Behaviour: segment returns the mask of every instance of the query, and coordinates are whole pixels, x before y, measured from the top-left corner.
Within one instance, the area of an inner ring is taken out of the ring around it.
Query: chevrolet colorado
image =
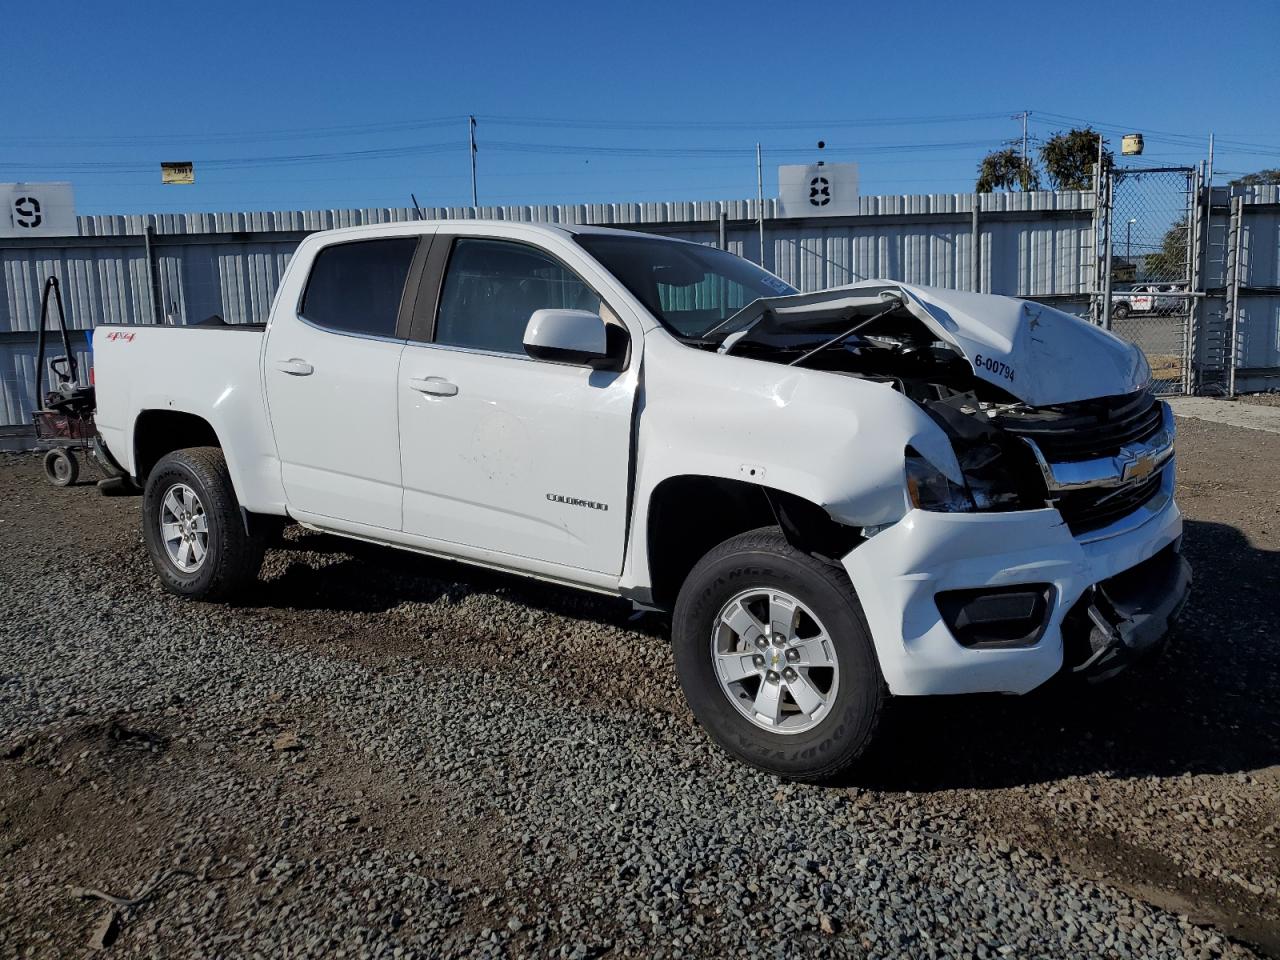
[[[641,607],[670,611],[678,677],[693,712],[715,741],[744,760],[790,778],[823,780],[848,767],[866,750],[888,696],[1029,691],[1063,671],[1104,678],[1162,643],[1189,593],[1190,572],[1180,553],[1182,519],[1173,498],[1173,417],[1149,391],[1150,369],[1138,349],[1087,323],[1039,303],[874,280],[808,295],[731,253],[669,238],[587,227],[465,221],[408,223],[327,231],[304,239],[287,267],[265,326],[101,327],[94,338],[99,432],[108,453],[143,489],[144,541],[165,589],[194,599],[227,599],[258,573],[266,533],[283,522],[625,597]]]

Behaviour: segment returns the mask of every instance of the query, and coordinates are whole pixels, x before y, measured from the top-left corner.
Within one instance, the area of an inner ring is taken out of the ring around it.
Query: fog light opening
[[[993,587],[939,592],[935,599],[942,618],[957,642],[966,647],[976,649],[996,649],[1030,647],[1039,642],[1048,626],[1055,593],[1052,584],[1021,584],[1008,587]]]

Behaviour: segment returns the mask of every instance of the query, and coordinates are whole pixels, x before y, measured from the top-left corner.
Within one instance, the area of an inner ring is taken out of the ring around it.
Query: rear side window
[[[416,236],[345,243],[323,248],[313,263],[303,300],[301,314],[310,322],[341,333],[394,338],[402,295],[418,241]]]
[[[532,312],[546,308],[579,309],[599,313],[602,301],[588,285],[554,258],[533,247],[514,242],[465,238],[457,240],[449,261],[438,314],[435,338],[436,343],[513,354],[524,354],[523,337]]]

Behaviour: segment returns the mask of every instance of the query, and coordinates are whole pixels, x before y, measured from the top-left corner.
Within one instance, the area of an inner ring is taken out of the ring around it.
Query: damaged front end
[[[727,322],[714,344],[720,352],[835,373],[883,384],[916,402],[949,438],[963,477],[954,478],[911,447],[904,449],[906,506],[942,512],[1007,511],[1056,507],[1074,536],[1092,535],[1172,494],[1163,469],[1173,454],[1173,423],[1169,409],[1148,392],[1149,371],[1139,350],[1084,322],[1042,305],[1010,299],[871,282],[821,293],[756,301]]]
[[[1182,523],[1173,503],[1174,422],[1168,406],[1149,392],[1149,371],[1139,350],[1076,318],[1023,301],[875,284],[756,303],[735,320],[719,351],[869,381],[908,398],[944,433],[956,461],[943,463],[936,447],[923,451],[920,436],[903,449],[903,508],[900,521],[862,527],[863,541],[842,559],[872,625],[885,677],[894,693],[1026,692],[1060,670],[1103,679],[1158,647],[1187,600],[1191,575],[1178,550]]]

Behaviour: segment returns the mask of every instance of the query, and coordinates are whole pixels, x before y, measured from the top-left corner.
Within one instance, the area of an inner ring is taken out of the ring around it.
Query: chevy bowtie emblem
[[[1130,481],[1142,479],[1150,475],[1156,467],[1156,459],[1154,455],[1148,453],[1137,456],[1131,461],[1124,465],[1122,476],[1123,481]]]

